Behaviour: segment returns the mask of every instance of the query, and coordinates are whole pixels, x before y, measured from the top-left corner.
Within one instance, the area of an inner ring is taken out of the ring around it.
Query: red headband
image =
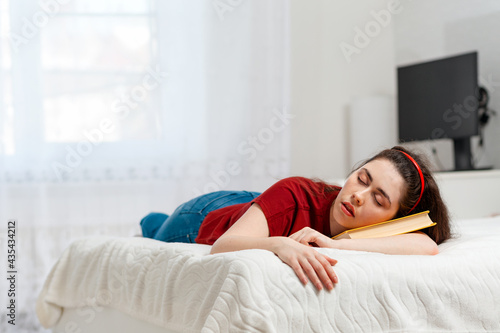
[[[414,205],[408,212],[409,213],[417,206],[421,199],[424,191],[424,177],[421,169],[417,163],[410,155],[403,151],[399,150],[398,151],[402,153],[413,163],[417,170],[419,174],[421,183],[421,189],[419,197],[417,201]]]

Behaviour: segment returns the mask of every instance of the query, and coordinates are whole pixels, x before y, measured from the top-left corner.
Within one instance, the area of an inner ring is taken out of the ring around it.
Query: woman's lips
[[[350,217],[354,217],[355,216],[354,207],[348,202],[342,202],[341,204],[341,208],[344,213],[348,216]]]

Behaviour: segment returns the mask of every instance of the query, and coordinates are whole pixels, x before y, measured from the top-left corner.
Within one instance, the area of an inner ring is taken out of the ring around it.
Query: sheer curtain
[[[65,247],[77,237],[99,234],[131,236],[137,233],[139,219],[150,211],[170,212],[180,203],[202,193],[227,189],[263,190],[277,180],[288,175],[290,127],[295,118],[288,108],[288,1],[255,0],[251,1],[119,0],[0,0],[0,202],[2,258],[6,258],[7,221],[16,219],[16,238],[18,275],[16,301],[18,306],[16,332],[42,332],[34,315],[34,302],[44,278]],[[3,315],[0,321],[1,332],[10,329]],[[7,304],[7,295],[1,293],[0,304]],[[0,279],[0,289],[4,291],[5,279]]]

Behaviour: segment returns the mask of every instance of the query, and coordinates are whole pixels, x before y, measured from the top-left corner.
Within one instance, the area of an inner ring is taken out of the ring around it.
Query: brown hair
[[[429,235],[438,245],[451,237],[449,212],[442,198],[437,184],[432,174],[430,167],[430,163],[424,155],[413,152],[401,146],[396,146],[390,149],[383,150],[363,163],[362,165],[377,159],[385,159],[391,162],[396,168],[406,184],[406,188],[400,202],[400,207],[394,218],[406,216],[418,200],[421,190],[421,182],[419,173],[410,159],[401,152],[409,154],[418,164],[424,176],[424,190],[421,200],[411,213],[414,213],[429,210],[429,215],[432,220],[437,223],[434,227],[423,229],[422,231]]]

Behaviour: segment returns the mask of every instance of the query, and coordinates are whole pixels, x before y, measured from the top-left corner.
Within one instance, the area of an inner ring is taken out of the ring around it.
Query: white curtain
[[[0,234],[2,259],[7,257],[7,221],[16,220],[17,310],[16,332],[43,332],[34,315],[34,302],[46,275],[65,247],[75,238],[98,234],[131,236],[139,232],[138,221],[150,211],[171,212],[177,205],[201,193],[229,189],[262,191],[278,179],[288,176],[290,127],[295,119],[288,107],[288,67],[289,53],[288,0],[195,0],[0,0]],[[0,331],[8,331],[7,317],[1,316]],[[0,304],[7,304],[7,295],[2,291]],[[6,279],[0,279],[0,289],[5,291]]]

